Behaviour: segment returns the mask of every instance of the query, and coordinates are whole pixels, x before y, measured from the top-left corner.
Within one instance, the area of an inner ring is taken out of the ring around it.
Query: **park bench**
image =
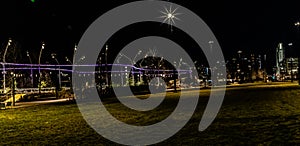
[[[11,107],[12,106],[12,102],[7,102],[6,105],[6,107]]]
[[[6,103],[6,108],[9,107],[11,108],[12,106],[12,101],[11,103],[10,101]]]
[[[6,102],[8,103],[2,102],[0,104],[0,109],[7,109],[5,108],[10,107],[11,109],[12,105],[12,102]]]
[[[5,102],[1,102],[0,105],[0,109],[6,109],[6,105]]]

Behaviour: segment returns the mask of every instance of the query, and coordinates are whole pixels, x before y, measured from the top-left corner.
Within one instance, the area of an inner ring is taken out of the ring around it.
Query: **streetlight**
[[[135,60],[137,56],[141,54],[142,51],[140,49],[133,59],[133,65],[136,63]]]
[[[142,68],[142,64],[144,61],[148,56],[147,53],[139,63],[139,68],[141,69]],[[145,73],[145,69],[142,77],[142,73],[140,71],[140,81],[143,81],[144,83],[143,77]]]
[[[212,53],[213,49],[213,45],[214,41],[210,41],[208,42],[210,46],[210,53]]]
[[[72,66],[72,63],[68,57],[66,56],[65,58],[67,62],[69,62]]]
[[[55,52],[54,54],[53,52],[51,55],[54,60],[56,61],[59,66],[59,71],[58,75],[59,83],[59,90],[61,87],[61,70],[60,72],[61,68],[60,70],[60,64],[57,59],[56,56]]]
[[[71,63],[70,61],[66,56],[66,59],[68,59],[72,66],[72,70],[70,82],[72,84],[70,86],[72,94],[73,92],[73,85],[72,78],[72,74],[74,70],[74,64],[76,64],[75,59],[75,54],[77,50],[77,45],[75,44],[73,52],[73,56],[72,61]],[[79,59],[82,60],[86,57],[84,56]]]
[[[75,44],[73,52],[73,63],[70,64],[74,64],[75,62],[75,54],[77,50],[77,45]],[[72,72],[73,70],[73,65],[72,67]]]
[[[124,54],[120,53],[118,54],[122,57],[124,57],[129,60],[132,65],[135,65],[136,62],[135,61],[136,57],[141,54],[142,51],[140,49],[139,51],[132,60],[131,58],[130,58]],[[132,79],[135,84],[134,74],[134,70],[132,74],[133,78]]]
[[[29,52],[27,50],[26,54],[27,52],[27,57],[29,57],[29,59],[31,66],[31,74],[30,75],[32,87],[33,87],[33,75],[32,62]]]
[[[72,78],[69,78],[70,84],[70,88],[71,92],[73,92],[72,85]],[[69,64],[73,66],[73,64],[67,56],[65,58],[67,62],[71,63]],[[73,69],[72,67],[72,71],[73,73]],[[72,75],[72,73],[70,74]],[[71,76],[71,77],[72,77],[73,76]]]
[[[6,64],[5,58],[7,51],[8,47],[11,45],[12,41],[13,40],[9,39],[6,47],[5,50],[3,57],[3,93],[6,93],[6,89],[5,78],[6,71],[5,70],[5,62]]]
[[[38,84],[39,91],[39,95],[41,95],[41,74],[40,67],[40,63],[42,52],[45,46],[45,43],[42,43],[42,44],[39,55],[39,61],[38,59],[39,63],[39,79],[38,80],[39,84],[38,82],[39,86]]]
[[[134,65],[134,61],[130,58],[124,54],[120,53],[118,54],[122,57],[124,57],[130,61],[130,63]],[[127,65],[125,68],[125,76],[127,79]],[[135,82],[134,79],[134,73],[133,76],[132,81]]]
[[[118,54],[122,57],[124,57],[129,60],[132,65],[135,65],[136,62],[135,61],[136,57],[142,53],[142,52],[140,49],[133,59],[130,58],[124,54],[120,53]],[[144,56],[147,57],[147,56],[148,55]]]
[[[120,66],[120,75],[121,81],[121,85],[124,86],[123,79],[123,74],[125,73],[122,72],[122,68]],[[120,56],[119,58],[118,56],[117,63],[119,64],[120,63],[119,60],[120,60],[122,56]]]
[[[141,54],[142,52],[140,49],[133,59],[133,65],[137,64],[136,63],[135,60],[137,56]],[[139,69],[139,79],[141,82],[141,71]],[[144,59],[144,58],[143,57],[143,59]],[[141,63],[140,64],[141,66]]]
[[[118,54],[122,57],[124,57],[130,61],[130,63],[134,64],[132,63],[134,63],[132,59],[125,55],[125,54],[120,53]]]
[[[105,63],[106,77],[106,85],[109,86],[110,86],[110,84],[108,78],[108,69],[107,62],[108,64],[107,59],[108,45],[106,45],[105,54]]]

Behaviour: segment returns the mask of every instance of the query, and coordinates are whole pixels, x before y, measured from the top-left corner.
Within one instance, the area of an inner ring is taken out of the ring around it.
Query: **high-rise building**
[[[298,58],[292,57],[292,55],[288,55],[291,57],[287,57],[285,54],[285,49],[282,43],[279,43],[277,48],[276,49],[276,74],[277,80],[278,80],[282,81],[287,79],[288,80],[292,80],[297,78],[298,70]]]
[[[283,63],[285,56],[285,48],[284,48],[282,43],[279,43],[276,49],[276,69],[277,67],[276,72],[276,76],[278,76],[279,78],[280,74],[282,74],[282,71],[284,71],[283,67]]]

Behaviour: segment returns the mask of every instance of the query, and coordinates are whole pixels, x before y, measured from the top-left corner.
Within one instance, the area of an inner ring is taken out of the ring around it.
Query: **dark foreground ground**
[[[189,123],[177,134],[165,141],[156,145],[218,145],[257,145],[261,144],[266,145],[300,145],[300,88],[297,86],[291,86],[287,87],[283,86],[276,86],[267,88],[261,87],[257,88],[253,87],[237,88],[228,88],[226,92],[225,100],[217,117],[211,126],[203,132],[198,132],[198,126],[209,95],[209,90],[201,90],[198,108]],[[14,109],[0,110],[0,145],[116,145],[99,135],[85,122],[78,109],[76,104],[67,102],[50,104]],[[163,104],[153,111],[149,113],[134,113],[118,103],[114,100],[110,99],[105,102],[107,109],[118,119],[131,124],[140,125],[147,125],[155,123],[163,119],[169,115],[177,104],[179,93],[172,93],[170,92]],[[195,91],[184,91],[187,92],[197,92]]]

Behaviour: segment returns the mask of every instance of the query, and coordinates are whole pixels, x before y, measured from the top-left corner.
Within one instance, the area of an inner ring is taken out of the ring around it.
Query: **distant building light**
[[[280,49],[284,48],[282,47],[282,43],[279,43],[279,49]]]

